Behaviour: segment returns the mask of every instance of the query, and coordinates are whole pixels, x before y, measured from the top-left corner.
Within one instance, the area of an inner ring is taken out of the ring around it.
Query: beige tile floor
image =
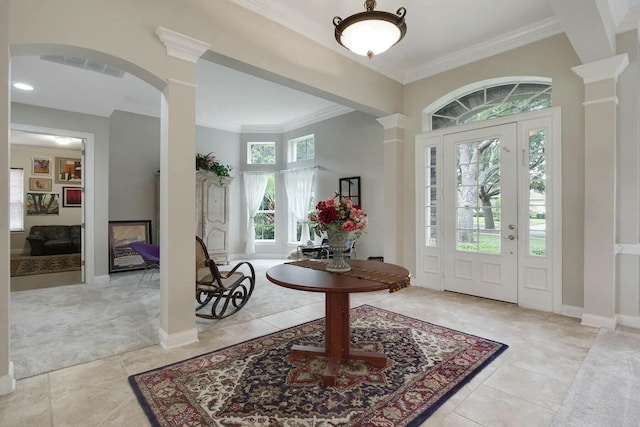
[[[424,426],[549,426],[597,334],[597,329],[580,326],[578,320],[542,312],[524,309],[508,304],[467,296],[412,287],[393,294],[382,292],[352,295],[351,305],[368,304],[508,344],[510,348],[465,386],[424,422]],[[16,393],[0,397],[0,426],[149,426],[148,422],[127,381],[128,376],[314,319],[324,316],[324,303],[316,303],[285,312],[202,333],[199,342],[179,349],[167,350],[154,346],[18,381]]]

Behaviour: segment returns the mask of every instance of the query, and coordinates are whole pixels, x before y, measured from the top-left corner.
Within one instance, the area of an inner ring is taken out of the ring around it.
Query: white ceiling
[[[364,0],[230,0],[239,5],[262,15],[402,83],[407,83],[562,32],[561,27],[549,4],[551,0],[452,0],[435,2],[427,0],[379,0],[376,10],[394,12],[400,7],[406,7],[407,35],[400,43],[371,60],[353,55],[334,41],[333,16],[345,17],[364,11]],[[198,63],[196,119],[198,125],[238,132],[244,129],[271,129],[275,132],[287,130],[318,118],[324,119],[351,111],[332,102],[270,82],[201,59]],[[12,89],[12,101],[108,117],[115,109],[159,117],[160,107],[160,93],[148,84],[126,73],[122,78],[42,60],[38,57],[13,57],[12,62],[12,80],[28,82],[36,87],[32,93]],[[639,6],[640,0],[608,0],[611,14],[619,31],[622,26],[637,23],[639,14],[627,13],[631,7]]]

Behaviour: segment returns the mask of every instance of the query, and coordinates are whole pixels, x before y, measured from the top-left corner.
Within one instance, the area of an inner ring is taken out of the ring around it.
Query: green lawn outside
[[[495,254],[500,253],[500,234],[488,233],[479,233],[479,242],[473,243],[458,243],[457,249],[463,251],[478,251],[478,252]],[[542,256],[546,255],[545,238],[532,236],[530,240],[531,249],[530,253],[533,255],[537,255]]]

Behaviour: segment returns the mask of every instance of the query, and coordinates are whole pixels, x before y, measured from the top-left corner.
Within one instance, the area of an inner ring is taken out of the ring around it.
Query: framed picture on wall
[[[130,247],[131,243],[138,242],[151,243],[151,220],[143,220],[139,221],[109,221],[109,273],[114,272],[136,270],[145,268],[145,263],[142,257]]]
[[[62,207],[81,207],[82,203],[82,187],[62,187]]]
[[[29,193],[26,194],[26,216],[45,215],[59,215],[59,193]]]
[[[52,178],[35,178],[31,177],[29,180],[29,191],[43,191],[50,192],[52,188]]]
[[[51,175],[51,159],[42,157],[32,157],[32,169],[31,171],[32,175],[44,175],[48,176]]]
[[[77,158],[69,158],[55,157],[55,182],[60,184],[71,183],[82,184],[82,166],[81,159]]]

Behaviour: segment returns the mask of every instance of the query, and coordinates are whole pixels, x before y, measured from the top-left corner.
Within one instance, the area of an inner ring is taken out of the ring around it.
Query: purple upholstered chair
[[[148,269],[152,269],[150,279],[153,275],[153,269],[160,269],[160,260],[159,245],[149,244],[142,242],[134,242],[130,244],[130,247],[140,255],[143,259],[145,263],[145,269],[139,281],[138,286],[139,286],[146,273]]]

